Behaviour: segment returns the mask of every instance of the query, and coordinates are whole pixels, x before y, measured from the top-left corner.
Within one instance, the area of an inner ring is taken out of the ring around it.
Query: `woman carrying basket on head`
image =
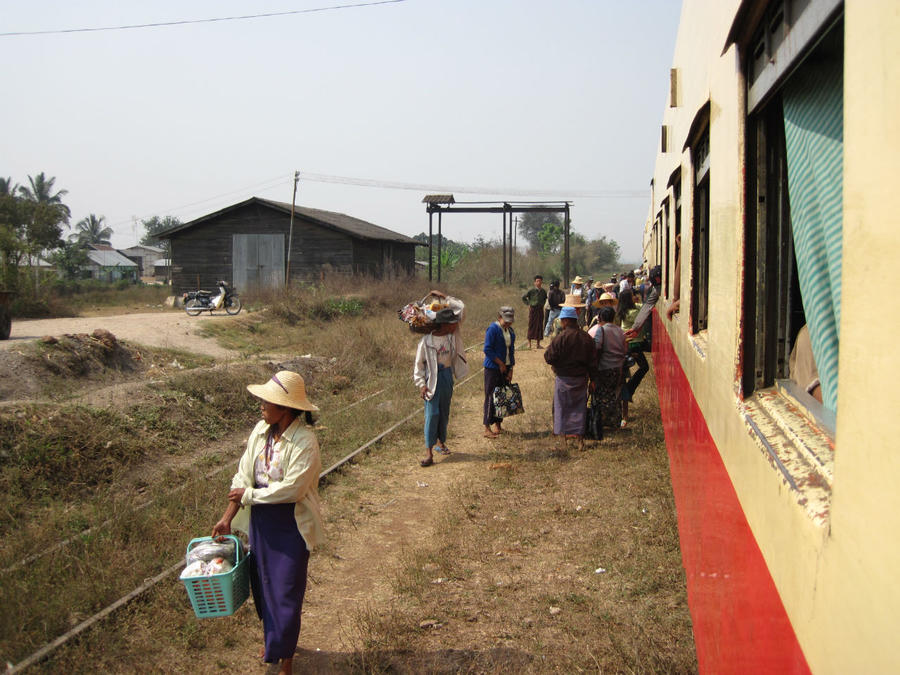
[[[263,419],[253,428],[231,484],[226,511],[213,529],[213,536],[231,533],[232,527],[249,533],[252,557],[258,574],[251,574],[251,584],[258,613],[263,621],[265,645],[263,658],[266,663],[280,662],[279,673],[290,673],[299,635],[301,610],[306,586],[309,553],[323,538],[323,525],[320,513],[317,488],[321,465],[318,443],[312,428],[312,412],[319,409],[307,399],[303,377],[292,371],[279,371],[264,385],[247,385],[248,391],[260,400]]]
[[[425,402],[424,419],[425,457],[419,461],[422,467],[431,466],[434,462],[433,452],[451,454],[446,442],[454,380],[464,377],[469,372],[459,328],[463,313],[463,306],[460,300],[449,298],[438,291],[431,291],[431,295],[447,301],[446,306],[435,313],[431,330],[420,339],[417,349],[413,373],[414,383]]]

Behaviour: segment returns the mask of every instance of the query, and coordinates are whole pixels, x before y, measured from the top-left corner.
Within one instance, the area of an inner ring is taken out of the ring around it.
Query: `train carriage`
[[[900,165],[900,4],[886,0],[684,0],[651,188],[650,211],[644,233],[645,258],[664,267],[661,295],[654,317],[654,354],[700,670],[707,672],[900,673],[900,654],[893,642],[900,629],[900,444],[896,434],[900,397],[894,387],[900,376],[900,351],[891,344],[900,324],[887,297],[900,252],[900,230],[894,200]]]

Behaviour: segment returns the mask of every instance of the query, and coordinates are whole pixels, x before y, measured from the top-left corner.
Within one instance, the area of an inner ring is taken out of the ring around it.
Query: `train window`
[[[667,197],[663,202],[661,212],[662,216],[663,242],[664,240],[662,265],[663,269],[663,297],[668,298],[669,294],[670,246],[671,237],[670,226],[669,198]]]
[[[707,328],[708,320],[710,217],[709,209],[710,205],[709,183],[710,173],[709,140],[708,126],[692,149],[695,187],[692,228],[691,297],[691,310],[692,332],[697,333]]]
[[[742,389],[745,395],[791,377],[789,361],[801,328],[807,324],[820,385],[817,396],[828,410],[837,410],[837,359],[839,339],[841,243],[842,235],[843,29],[840,23],[827,33],[794,74],[749,117],[747,125],[747,213],[745,234]]]

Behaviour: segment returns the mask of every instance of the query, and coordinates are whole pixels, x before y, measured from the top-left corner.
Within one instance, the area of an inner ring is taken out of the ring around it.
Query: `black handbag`
[[[504,418],[525,412],[524,410],[521,393],[518,383],[507,383],[495,387],[492,393],[492,398],[497,418]]]
[[[586,416],[586,426],[584,436],[586,439],[603,440],[604,435],[603,428],[603,417],[601,407],[597,396],[592,392],[589,399],[589,405]]]

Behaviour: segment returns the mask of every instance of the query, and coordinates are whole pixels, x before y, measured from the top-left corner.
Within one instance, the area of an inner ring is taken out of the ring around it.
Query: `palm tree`
[[[19,187],[17,184],[13,184],[11,178],[4,178],[0,177],[0,196],[14,196],[19,191]]]
[[[75,233],[68,238],[83,245],[91,245],[95,244],[104,245],[111,245],[110,239],[113,233],[112,229],[104,224],[105,216],[97,216],[93,213],[88,216],[78,221],[75,226]]]
[[[68,224],[71,213],[69,208],[62,201],[62,197],[67,194],[67,190],[60,190],[53,192],[55,177],[47,178],[42,172],[33,177],[28,176],[30,186],[19,186],[18,189],[21,197],[29,201],[53,206],[58,215],[59,222]]]

